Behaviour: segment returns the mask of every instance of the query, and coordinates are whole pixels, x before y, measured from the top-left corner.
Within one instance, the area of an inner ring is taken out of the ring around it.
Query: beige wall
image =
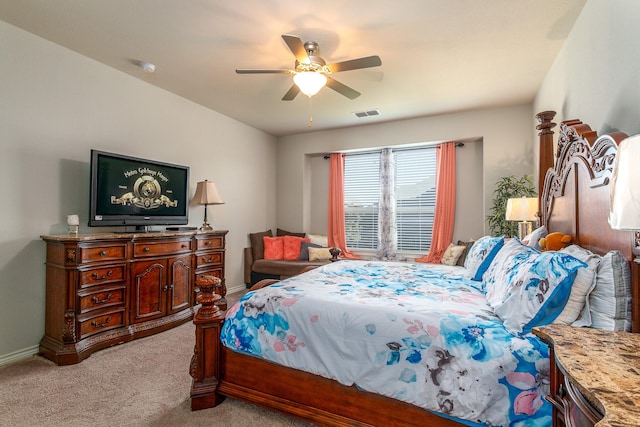
[[[324,180],[328,172],[318,171],[318,158],[311,155],[327,152],[446,140],[483,140],[477,145],[469,144],[457,152],[461,157],[461,169],[476,166],[482,170],[480,191],[461,186],[454,239],[477,238],[487,233],[485,218],[489,213],[495,183],[499,177],[514,174],[520,176],[526,173],[533,173],[533,137],[531,132],[533,114],[530,104],[511,107],[489,109],[334,130],[305,133],[280,138],[278,144],[278,212],[277,221],[279,226],[286,229],[316,232],[322,226],[320,222],[325,221],[323,231],[326,232],[326,220],[317,213],[322,198],[326,197],[315,180],[315,174]]]
[[[636,0],[589,0],[585,5],[572,30],[547,75],[534,102],[534,111],[552,110],[558,113],[554,121],[559,124],[562,120],[578,119],[588,124],[599,133],[621,131],[631,135],[640,133],[640,26],[637,21],[640,16],[640,2]]]
[[[45,278],[44,274],[45,246],[38,236],[66,232],[66,214],[77,213],[81,218],[81,232],[87,232],[89,156],[90,148],[95,148],[188,165],[191,169],[191,192],[197,182],[204,179],[214,180],[226,204],[209,207],[209,219],[216,229],[228,229],[226,273],[228,287],[244,286],[242,274],[242,250],[248,243],[248,232],[274,227],[276,216],[275,196],[276,174],[273,168],[263,166],[276,163],[276,139],[269,135],[28,33],[0,21],[0,141],[0,176],[2,184],[2,220],[0,224],[0,364],[34,349],[44,333]],[[190,208],[190,225],[199,226],[203,219],[203,206]]]

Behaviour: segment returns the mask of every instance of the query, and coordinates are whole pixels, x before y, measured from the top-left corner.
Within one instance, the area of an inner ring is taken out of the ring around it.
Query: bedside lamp
[[[221,198],[218,193],[215,183],[206,180],[197,183],[196,191],[193,200],[197,204],[205,206],[204,223],[199,230],[206,231],[214,229],[207,223],[207,206],[213,204],[223,204],[225,203]]]
[[[619,230],[640,230],[640,169],[638,165],[638,159],[640,159],[640,135],[635,135],[624,140],[619,144],[610,184],[610,211],[608,221],[612,229]],[[634,252],[636,256],[640,255],[640,240],[638,232],[636,232]]]
[[[538,208],[538,197],[522,197],[508,199],[505,214],[505,219],[509,221],[519,221],[518,226],[518,237],[521,241],[526,236],[532,232],[532,222],[537,219],[536,215]]]

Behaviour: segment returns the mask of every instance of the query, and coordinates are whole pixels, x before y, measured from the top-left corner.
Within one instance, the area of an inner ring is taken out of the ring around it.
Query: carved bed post
[[[213,275],[200,275],[196,281],[200,291],[196,299],[202,305],[192,320],[196,327],[196,341],[190,365],[190,374],[193,378],[190,395],[191,399],[191,410],[197,410],[217,406],[225,397],[218,394],[217,389],[221,372],[221,350],[220,333],[224,318],[224,314],[215,303],[222,298],[213,290],[220,285],[221,280]]]
[[[552,122],[556,112],[552,111],[544,111],[537,114],[536,119],[540,122],[535,128],[541,132],[538,133],[539,139],[539,161],[538,184],[538,215],[540,219],[540,225],[544,225],[545,218],[542,212],[542,198],[546,173],[549,168],[553,168],[554,162],[553,137],[554,133],[552,129],[557,125]]]

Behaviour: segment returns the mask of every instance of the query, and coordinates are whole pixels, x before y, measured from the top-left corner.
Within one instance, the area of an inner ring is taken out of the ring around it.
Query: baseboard
[[[18,361],[24,359],[31,357],[34,355],[38,354],[39,350],[39,346],[35,345],[37,346],[30,347],[0,356],[0,366],[4,366]]]
[[[245,284],[241,283],[243,284],[234,285],[229,287],[228,285],[227,290],[227,294],[235,293],[238,292],[242,291],[246,291],[246,289]]]

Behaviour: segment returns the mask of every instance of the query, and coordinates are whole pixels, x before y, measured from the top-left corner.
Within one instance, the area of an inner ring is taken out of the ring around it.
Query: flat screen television
[[[147,230],[147,226],[160,225],[182,225],[188,223],[189,181],[189,167],[147,159],[95,150],[91,150],[90,173],[90,199],[89,226],[135,226],[138,231]]]

